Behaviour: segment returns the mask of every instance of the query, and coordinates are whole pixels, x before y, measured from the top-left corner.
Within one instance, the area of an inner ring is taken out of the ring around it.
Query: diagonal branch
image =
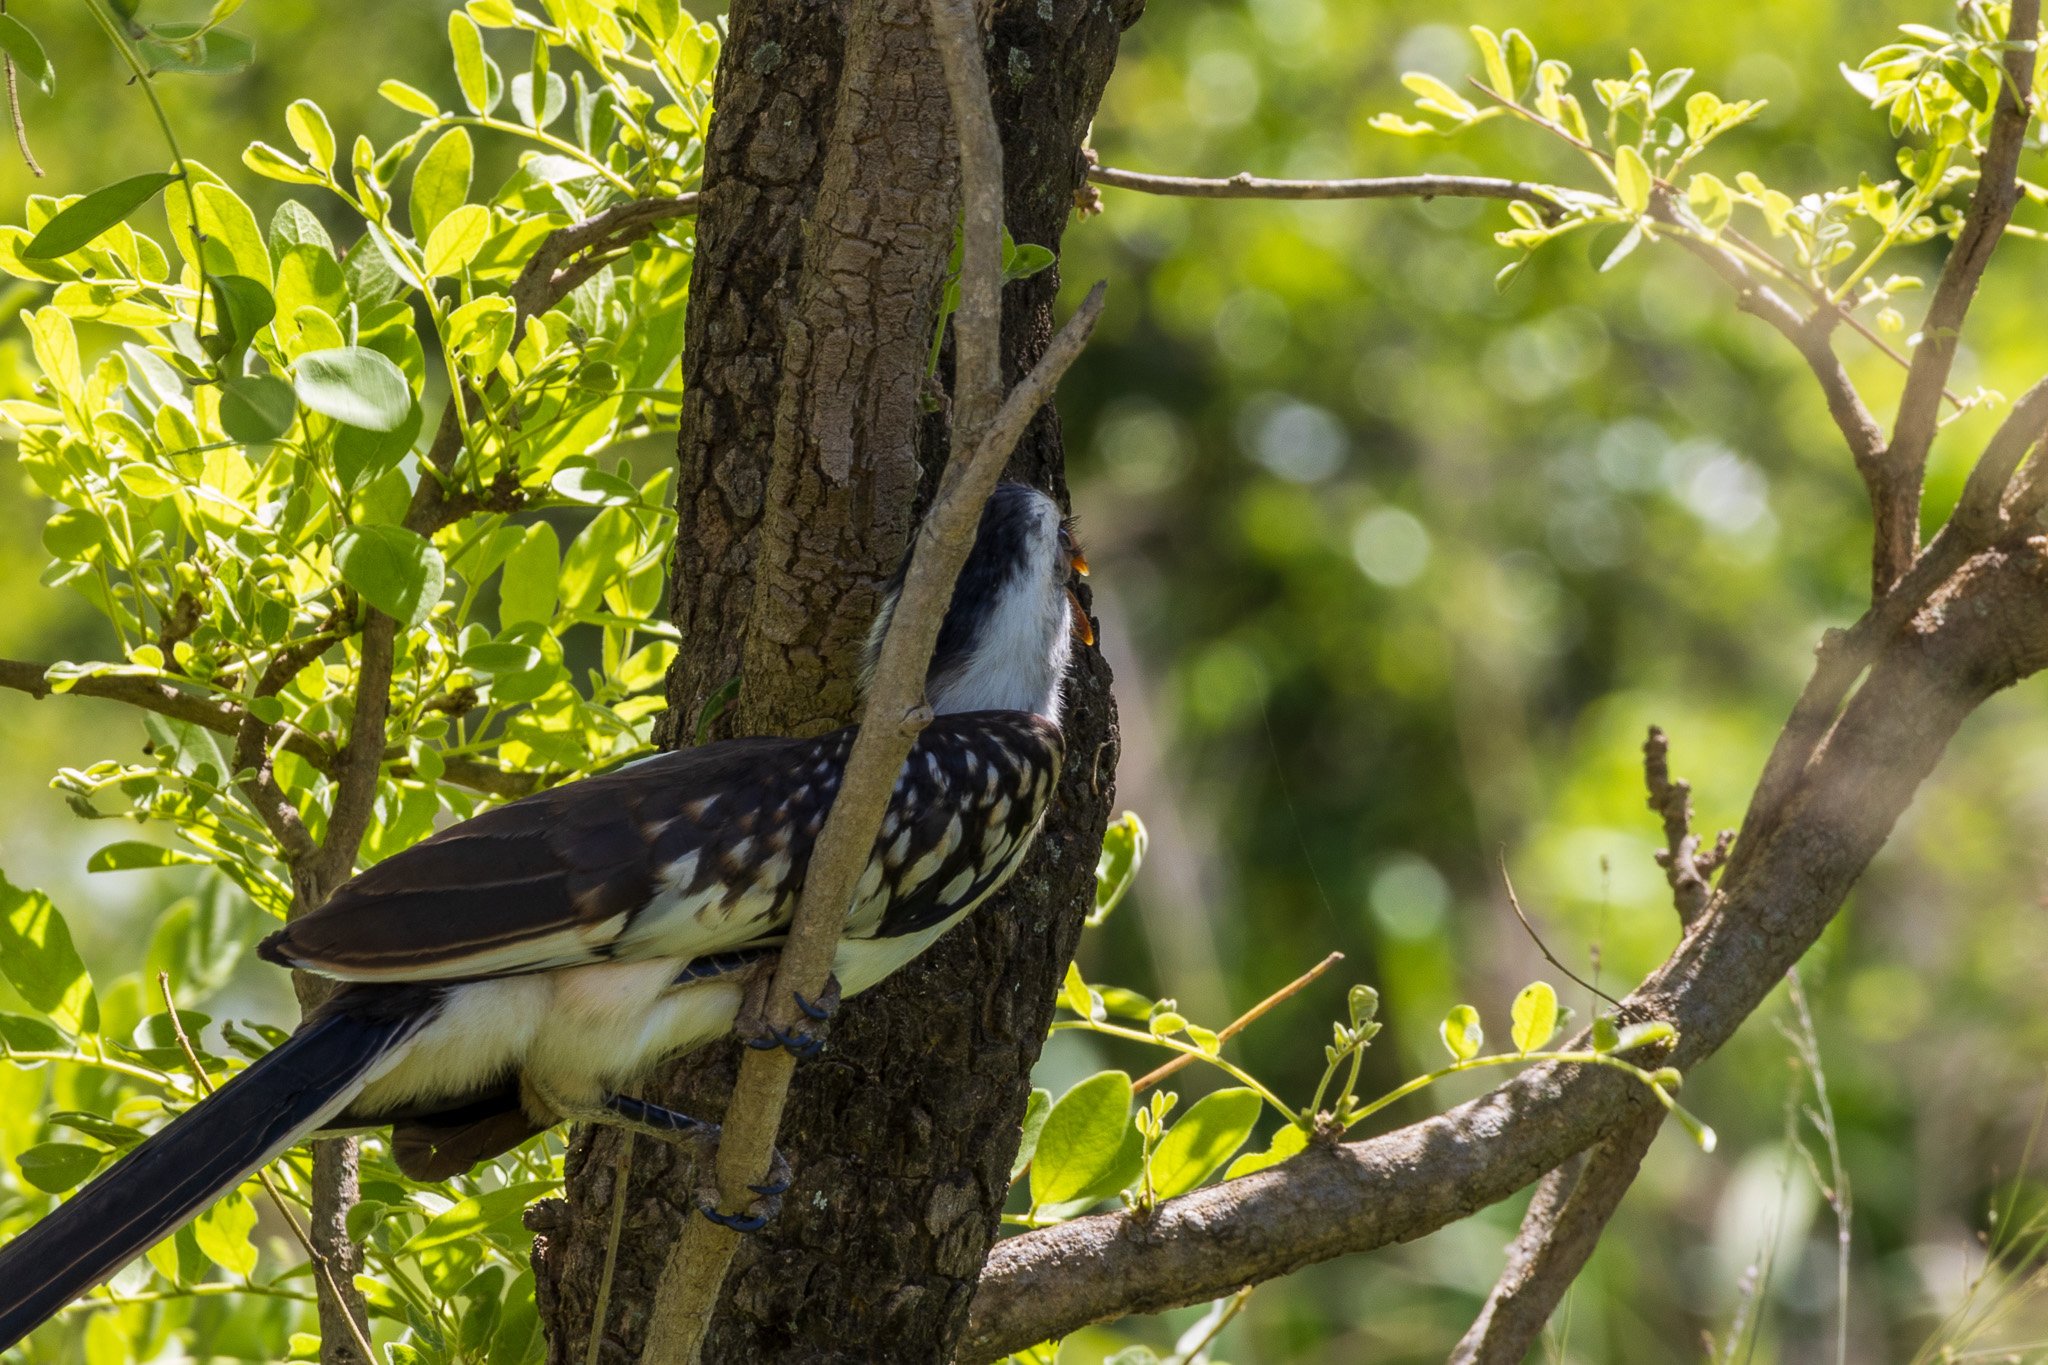
[[[1103,290],[1099,284],[1057,334],[1025,380],[1004,397],[1000,365],[1002,154],[986,81],[981,36],[971,0],[929,0],[932,36],[941,60],[957,135],[964,214],[960,304],[952,322],[957,340],[952,448],[934,503],[921,524],[839,789],[815,848],[768,997],[769,1022],[792,1027],[796,996],[817,997],[825,987],[857,879],[867,863],[903,762],[932,714],[923,699],[925,675],[955,580],[970,550],[981,512],[1013,447],[1079,353],[1101,312]],[[696,1361],[739,1239],[730,1228],[692,1218],[661,1273],[643,1359],[649,1365],[683,1365]],[[767,1177],[796,1059],[781,1049],[747,1052],[727,1107],[716,1165],[722,1210],[740,1213]]]
[[[2015,0],[2011,6],[2003,71],[1986,148],[1980,159],[1978,182],[1928,305],[1901,399],[1886,460],[1888,496],[1894,501],[1878,524],[1881,538],[1889,531],[1896,541],[1886,549],[1892,577],[1879,579],[1880,590],[1905,572],[1917,547],[1917,526],[1923,471],[1937,428],[1942,391],[1953,366],[1963,324],[1982,277],[2019,200],[2018,164],[2032,116],[2032,91],[2041,0]]]
[[[1633,1181],[1661,1125],[1663,1112],[1652,1108],[1634,1116],[1582,1157],[1552,1171],[1540,1182],[1508,1257],[1508,1264],[1478,1317],[1449,1358],[1450,1365],[1520,1365],[1597,1245],[1602,1232]]]
[[[1333,1257],[1412,1239],[1498,1200],[1628,1126],[1652,1105],[1637,1086],[1604,1068],[1541,1067],[1449,1113],[1377,1138],[1317,1147],[1279,1166],[1162,1203],[1141,1227],[1124,1214],[1098,1215],[1000,1242],[984,1271],[959,1361],[981,1363],[1102,1319],[1196,1302]],[[1785,819],[1724,874],[1721,894],[1664,964],[1630,996],[1630,1015],[1665,1019],[1679,1031],[1668,1064],[1688,1070],[1718,1050],[1820,936],[1963,720],[1992,694],[2048,666],[2048,542],[2035,539],[1984,552],[1944,583],[1905,629],[1884,637],[1868,678],[1816,754]]]

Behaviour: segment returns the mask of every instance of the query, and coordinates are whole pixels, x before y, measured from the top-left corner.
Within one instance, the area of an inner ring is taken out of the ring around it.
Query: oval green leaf
[[[150,173],[126,179],[93,191],[53,216],[19,252],[23,260],[45,260],[61,257],[86,246],[143,205],[178,177],[169,173]]]
[[[0,47],[13,61],[17,71],[33,83],[45,95],[53,94],[55,85],[54,71],[38,39],[16,18],[0,13]]]
[[[440,553],[422,537],[406,528],[388,525],[361,525],[344,532],[335,543],[335,556],[344,580],[368,601],[407,628],[417,625],[440,599],[445,583],[445,567]]]
[[[1537,1050],[1550,1041],[1558,1026],[1559,1010],[1555,990],[1547,982],[1537,981],[1524,988],[1513,1003],[1511,1036],[1517,1051],[1524,1054]]]
[[[1108,1070],[1078,1082],[1050,1108],[1043,1125],[1031,1169],[1030,1190],[1033,1205],[1059,1204],[1086,1194],[1115,1172],[1130,1124],[1131,1080],[1125,1072]]]
[[[295,363],[295,387],[300,401],[308,408],[346,424],[372,431],[395,431],[405,420],[413,402],[410,386],[396,364],[378,352],[359,345],[306,353]]]
[[[1153,1190],[1163,1199],[1197,1188],[1238,1151],[1250,1134],[1260,1114],[1262,1101],[1256,1092],[1248,1088],[1231,1088],[1212,1093],[1196,1103],[1173,1125],[1154,1150],[1150,1165]]]
[[[1455,1060],[1461,1062],[1468,1061],[1477,1056],[1483,1045],[1484,1036],[1479,1014],[1474,1007],[1461,1003],[1447,1015],[1439,1030],[1445,1045]]]
[[[222,384],[220,415],[223,430],[232,439],[245,444],[259,444],[276,440],[290,429],[297,407],[296,395],[291,385],[273,376],[243,376],[226,381]]]
[[[459,204],[435,225],[427,239],[424,257],[424,270],[429,277],[458,276],[476,257],[489,234],[490,212],[481,205]]]
[[[98,1148],[73,1143],[45,1142],[32,1147],[20,1154],[17,1164],[24,1179],[37,1188],[53,1194],[67,1192],[84,1182],[97,1168],[105,1154]]]

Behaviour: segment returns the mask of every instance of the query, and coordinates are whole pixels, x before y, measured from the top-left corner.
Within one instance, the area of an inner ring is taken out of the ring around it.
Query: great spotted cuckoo
[[[342,983],[288,1040],[133,1150],[53,1213],[0,1250],[0,1350],[11,1344],[307,1135],[389,1128],[396,1162],[415,1179],[446,1179],[563,1121],[596,1122],[704,1144],[717,1130],[631,1094],[655,1065],[740,1030],[752,1044],[814,1051],[816,1031],[776,1031],[753,1020],[854,737],[847,728],[812,739],[741,738],[663,754],[486,811],[373,866],[261,943],[261,957]],[[1024,485],[1002,484],[988,503],[941,628],[925,686],[935,717],[911,749],[848,914],[835,962],[836,991],[853,996],[905,965],[1006,881],[1031,845],[1048,807],[1061,761],[1060,695],[1075,637],[1093,642],[1071,580],[1087,567],[1052,499]],[[890,589],[867,645],[871,668],[898,595]],[[737,1225],[758,1226],[780,1191],[772,1183]],[[798,1002],[816,1019],[830,1011],[828,1000]]]

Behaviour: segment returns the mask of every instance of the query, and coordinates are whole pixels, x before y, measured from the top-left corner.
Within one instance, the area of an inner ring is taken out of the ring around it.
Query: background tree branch
[[[1122,1214],[1099,1215],[1008,1239],[991,1254],[958,1359],[980,1363],[1106,1318],[1199,1302],[1331,1257],[1413,1239],[1507,1196],[1655,1107],[1638,1085],[1605,1069],[1546,1066],[1448,1113],[1379,1137],[1317,1148],[1277,1167],[1168,1201],[1144,1222]],[[1667,961],[1625,1001],[1624,1017],[1665,1019],[1679,1031],[1668,1063],[1689,1070],[1726,1042],[1823,931],[1962,721],[1992,694],[2048,666],[2048,541],[2032,538],[2007,543],[1970,560],[1878,654],[1870,672],[1798,782],[1786,818],[1765,834],[1745,864],[1728,868],[1717,900]]]

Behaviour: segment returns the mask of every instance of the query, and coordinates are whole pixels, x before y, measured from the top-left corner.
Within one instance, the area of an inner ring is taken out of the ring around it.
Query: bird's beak
[[[1079,599],[1070,588],[1066,591],[1069,598],[1075,634],[1085,646],[1092,646],[1096,643],[1093,628],[1088,616]]]
[[[1084,578],[1089,577],[1090,567],[1084,554],[1077,548],[1070,553],[1070,564],[1075,573]]]

